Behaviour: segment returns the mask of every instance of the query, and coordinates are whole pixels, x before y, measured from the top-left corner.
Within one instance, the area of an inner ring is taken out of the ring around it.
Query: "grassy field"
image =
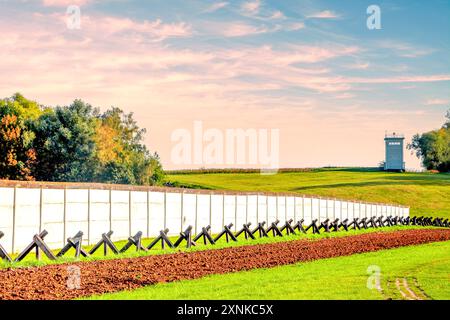
[[[179,252],[188,252],[204,250],[219,249],[230,247],[281,242],[304,239],[308,239],[312,240],[317,239],[333,237],[341,237],[373,232],[384,232],[400,230],[417,229],[423,229],[423,227],[417,226],[394,226],[380,229],[372,229],[353,230],[329,233],[312,234],[310,230],[307,234],[299,233],[287,236],[286,234],[282,237],[272,237],[257,238],[254,240],[246,240],[242,234],[238,239],[238,242],[231,241],[227,243],[224,237],[217,241],[215,245],[204,245],[201,241],[197,241],[197,246],[187,249],[184,242],[177,248],[172,249],[168,248],[162,250],[159,244],[147,252],[136,252],[134,246],[126,252],[117,256],[108,249],[108,255],[104,256],[102,247],[97,250],[94,254],[87,258],[81,258],[82,261],[90,261],[107,259],[130,258],[151,255],[167,254]],[[25,259],[20,262],[8,263],[0,259],[0,269],[12,267],[13,268],[38,266],[42,266],[50,264],[58,264],[78,261],[74,257],[75,251],[72,247],[65,256],[54,261],[50,260],[43,254],[41,254],[41,261],[35,259],[34,251],[29,254]],[[124,246],[127,241],[118,241],[114,243],[119,250]],[[144,246],[148,245],[154,238],[141,239]],[[94,245],[82,247],[88,252]],[[170,241],[174,242],[178,237],[170,237]],[[52,250],[55,256],[60,250]],[[13,259],[18,255],[12,255]]]
[[[144,287],[133,291],[126,291],[98,296],[90,297],[90,299],[218,299],[222,300],[231,299],[405,299],[395,284],[398,280],[400,289],[408,296],[412,296],[402,283],[405,279],[409,289],[420,299],[450,299],[450,242],[441,242],[417,246],[413,246],[336,258],[319,260],[311,262],[265,269],[259,269],[243,272],[209,276],[201,279],[181,281]],[[381,292],[376,289],[368,289],[367,284],[376,274],[367,272],[369,267],[373,270],[379,270],[381,288]]]
[[[287,192],[295,192],[301,194],[384,203],[403,205],[411,208],[411,215],[428,215],[444,217],[450,217],[450,174],[414,173],[391,173],[373,170],[345,168],[337,168],[335,169],[318,169],[302,172],[284,172],[273,175],[262,175],[258,173],[219,173],[197,174],[193,173],[168,175],[167,180],[177,185],[190,187],[225,190],[256,191]]]
[[[268,269],[262,269],[223,275],[215,275],[200,279],[155,285],[128,292],[122,292],[94,297],[93,299],[292,299],[404,299],[395,282],[405,294],[411,296],[411,292],[421,299],[450,299],[450,242],[444,242],[412,247],[408,247],[317,261]],[[169,174],[166,180],[177,186],[224,190],[286,192],[346,199],[397,204],[411,207],[411,215],[430,215],[450,218],[450,174],[412,173],[387,173],[373,170],[351,169],[339,169],[317,169],[301,172],[284,172],[273,175],[261,175],[257,173],[209,173]],[[227,243],[223,241],[214,246],[200,246],[190,249],[155,249],[148,253],[129,252],[119,256],[111,254],[104,258],[100,250],[96,255],[86,260],[109,259],[141,256],[151,254],[160,254],[221,248],[236,246],[285,241],[307,238],[311,239],[352,235],[367,232],[416,228],[400,226],[391,228],[375,229],[316,235],[309,234],[273,238],[273,237],[247,241],[243,239],[236,243]],[[367,268],[374,265],[381,269],[382,291],[368,289],[366,285],[368,277]],[[25,261],[12,265],[0,261],[0,268],[42,265],[56,263],[73,262],[74,258],[65,258],[53,263],[45,259],[37,262],[31,257]],[[405,280],[410,292],[402,285]],[[124,245],[123,241],[116,244],[119,248]],[[144,245],[149,243],[151,239],[144,239]]]

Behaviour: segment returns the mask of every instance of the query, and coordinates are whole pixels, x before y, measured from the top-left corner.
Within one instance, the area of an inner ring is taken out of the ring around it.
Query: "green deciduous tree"
[[[408,143],[408,149],[415,151],[417,156],[422,159],[423,165],[429,170],[437,170],[441,172],[450,172],[450,109],[446,116],[446,122],[440,129],[420,134],[416,134],[409,145]]]
[[[97,165],[95,159],[95,150],[96,148],[94,139],[96,122],[95,119],[97,112],[91,105],[85,103],[80,100],[75,100],[69,107],[57,107],[51,112],[47,112],[37,119],[33,124],[33,130],[36,136],[34,144],[38,159],[35,174],[37,179],[41,180],[58,181],[92,181],[97,170]]]

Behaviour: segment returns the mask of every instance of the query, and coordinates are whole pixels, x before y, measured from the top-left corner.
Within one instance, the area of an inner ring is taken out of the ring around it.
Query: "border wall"
[[[112,240],[123,240],[139,231],[143,231],[143,237],[152,237],[157,235],[161,229],[169,228],[169,235],[177,235],[189,225],[193,225],[193,232],[198,233],[203,226],[211,225],[212,234],[220,232],[225,224],[234,223],[233,230],[241,228],[244,223],[249,222],[254,226],[263,221],[271,222],[277,219],[283,222],[292,218],[296,221],[303,218],[308,225],[313,219],[348,219],[390,215],[402,217],[409,216],[409,208],[401,206],[377,203],[359,202],[302,195],[293,193],[242,192],[173,188],[99,184],[93,183],[64,183],[12,181],[0,180],[0,229],[5,235],[0,241],[8,252],[19,252],[28,245],[33,235],[45,229],[50,233],[44,240],[53,249],[64,247],[67,238],[81,230],[84,234],[83,243],[87,245],[96,243],[101,237],[102,233],[114,230]]]

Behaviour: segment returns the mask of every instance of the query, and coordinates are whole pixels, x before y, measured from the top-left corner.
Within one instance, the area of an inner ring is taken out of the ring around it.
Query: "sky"
[[[384,136],[386,131],[404,133],[408,143],[414,134],[439,128],[450,105],[450,0],[416,1],[349,0],[345,1],[299,0],[272,1],[266,0],[223,1],[119,0],[0,0],[0,97],[9,97],[16,91],[47,106],[66,105],[78,98],[103,109],[114,106],[133,113],[140,126],[147,129],[145,143],[151,151],[158,151],[165,169],[238,166],[221,163],[198,162],[180,163],[173,159],[174,133],[185,128],[195,141],[195,125],[199,120],[204,130],[213,129],[220,134],[229,129],[279,130],[279,167],[358,166],[375,166],[384,159]],[[380,10],[381,29],[369,29],[367,7],[377,5]],[[405,160],[407,168],[418,168],[421,162],[406,150]],[[255,167],[250,163],[243,163],[240,167]]]

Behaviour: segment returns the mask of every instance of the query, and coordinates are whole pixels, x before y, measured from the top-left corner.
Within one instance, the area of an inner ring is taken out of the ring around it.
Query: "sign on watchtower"
[[[385,153],[386,153],[385,157],[384,170],[387,171],[405,171],[404,152],[404,134],[398,134],[394,133],[385,135]]]

